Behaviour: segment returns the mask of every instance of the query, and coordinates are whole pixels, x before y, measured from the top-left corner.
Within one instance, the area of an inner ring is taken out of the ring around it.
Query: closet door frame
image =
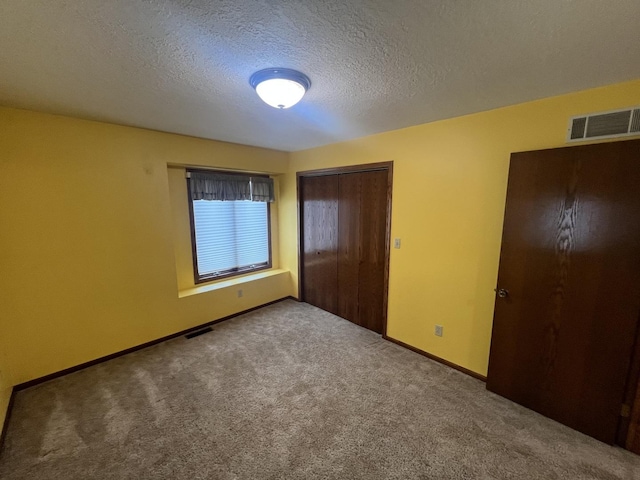
[[[387,326],[388,295],[389,273],[389,265],[391,242],[391,218],[393,175],[393,161],[382,162],[347,166],[296,172],[297,217],[298,255],[298,299],[303,301],[303,284],[304,280],[303,271],[303,206],[301,200],[301,179],[304,177],[312,177],[374,171],[387,171],[387,177],[386,212],[384,275],[383,298],[383,318],[382,337],[386,336]]]

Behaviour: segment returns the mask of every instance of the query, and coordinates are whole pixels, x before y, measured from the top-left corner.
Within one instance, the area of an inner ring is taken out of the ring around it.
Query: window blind
[[[260,202],[239,200],[235,201],[223,201],[193,200],[194,225],[195,235],[197,266],[199,276],[215,276],[234,271],[240,271],[269,264],[269,235],[267,202]]]

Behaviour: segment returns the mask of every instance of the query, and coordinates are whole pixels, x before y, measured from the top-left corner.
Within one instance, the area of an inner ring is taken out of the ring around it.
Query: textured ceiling
[[[11,106],[283,150],[296,150],[640,77],[640,50],[639,46],[640,0],[211,0],[1,0],[0,5],[0,104]],[[247,82],[252,73],[266,67],[296,68],[309,76],[313,85],[304,99],[294,108],[280,112],[262,103]]]

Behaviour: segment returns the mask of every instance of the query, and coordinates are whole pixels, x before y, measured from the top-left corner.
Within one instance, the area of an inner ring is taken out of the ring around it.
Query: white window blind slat
[[[268,264],[269,255],[268,211],[266,202],[193,200],[193,205],[196,251],[198,274],[202,276],[212,276],[230,271]]]

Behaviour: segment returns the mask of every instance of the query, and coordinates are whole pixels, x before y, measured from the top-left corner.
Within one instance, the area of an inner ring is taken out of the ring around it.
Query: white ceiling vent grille
[[[569,122],[567,141],[570,142],[582,141],[597,138],[609,138],[624,137],[636,135],[640,135],[640,107],[634,107],[621,110],[602,112],[572,117]]]

